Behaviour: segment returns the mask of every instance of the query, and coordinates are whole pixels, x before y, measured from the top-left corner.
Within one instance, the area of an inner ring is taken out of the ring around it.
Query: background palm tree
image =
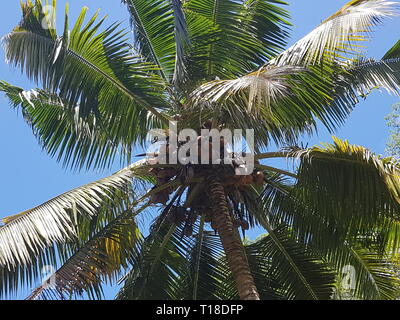
[[[118,158],[128,166],[111,176],[65,193],[37,207],[4,219],[0,231],[0,285],[5,296],[21,287],[37,283],[44,265],[59,265],[53,277],[35,290],[29,298],[64,298],[87,293],[92,297],[101,297],[101,285],[107,281],[123,283],[118,299],[326,299],[346,296],[363,299],[392,299],[398,297],[399,280],[398,271],[400,185],[399,166],[395,160],[378,156],[366,149],[335,138],[332,144],[305,148],[296,145],[299,137],[314,133],[318,124],[333,131],[344,122],[360,97],[365,98],[373,88],[383,88],[397,94],[400,87],[399,61],[395,45],[382,62],[364,58],[360,44],[370,36],[371,28],[396,12],[396,3],[382,0],[353,0],[288,49],[284,50],[289,24],[284,2],[268,0],[125,0],[132,19],[134,43],[130,44],[129,33],[116,24],[103,29],[104,21],[97,13],[85,23],[86,7],[70,29],[67,7],[63,32],[59,36],[52,27],[56,3],[52,3],[53,13],[39,1],[22,3],[23,19],[4,39],[7,61],[22,70],[42,88],[27,91],[2,81],[0,88],[9,98],[13,107],[20,109],[44,149],[68,166],[77,169],[105,168]],[[167,128],[170,120],[176,120],[179,128],[254,129],[256,170],[238,178],[230,165],[162,165],[149,158],[130,164],[134,147],[146,145],[146,136],[150,129]],[[257,225],[263,227],[268,233],[253,243],[244,243],[238,232]],[[276,158],[294,159],[292,171],[271,167],[269,161]],[[141,232],[141,218],[159,208],[148,235]],[[279,150],[268,152],[275,144]]]

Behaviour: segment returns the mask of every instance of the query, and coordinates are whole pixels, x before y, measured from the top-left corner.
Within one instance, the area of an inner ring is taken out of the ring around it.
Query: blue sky
[[[75,173],[63,168],[56,160],[49,157],[43,152],[28,127],[24,122],[21,115],[12,110],[4,97],[0,95],[0,149],[2,153],[0,160],[0,217],[11,215],[35,206],[61,193],[104,176],[118,169],[118,165],[109,170],[94,172],[84,172]],[[384,118],[399,99],[384,93],[376,92],[360,103],[345,125],[337,131],[336,135],[342,138],[347,138],[353,143],[363,145],[378,153],[384,153],[385,146],[389,133]],[[289,9],[292,15],[293,26],[291,41],[295,41],[310,31],[322,21],[349,1],[343,0],[289,0]],[[121,21],[128,27],[128,15],[126,10],[119,0],[70,0],[71,21],[73,21],[83,5],[88,6],[91,14],[100,7],[102,14],[109,16],[108,22]],[[373,39],[369,44],[369,55],[379,59],[400,37],[400,17],[389,20],[373,34]],[[19,0],[2,0],[0,15],[0,36],[7,34],[18,22],[20,18]],[[4,51],[0,49],[0,79],[28,89],[35,87],[20,72],[7,65],[4,61]],[[331,141],[331,137],[322,127],[319,134],[306,141],[311,145],[326,141]],[[58,0],[58,16],[61,21],[66,0]],[[114,293],[113,289],[107,289],[107,297],[112,298]],[[253,232],[252,237],[257,235]]]

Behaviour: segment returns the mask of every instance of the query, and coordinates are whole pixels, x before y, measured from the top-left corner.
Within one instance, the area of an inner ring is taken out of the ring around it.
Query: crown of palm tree
[[[104,282],[123,283],[117,299],[319,299],[342,298],[349,286],[342,287],[344,272],[352,267],[351,297],[362,299],[395,299],[399,295],[398,256],[400,241],[400,166],[394,159],[380,157],[366,149],[335,138],[332,144],[307,148],[297,146],[297,139],[305,133],[314,133],[318,123],[332,132],[344,122],[359,100],[378,87],[397,94],[400,89],[400,60],[398,43],[380,60],[367,59],[361,44],[368,39],[374,26],[397,13],[397,3],[383,0],[353,0],[285,51],[290,23],[284,0],[123,0],[130,14],[134,38],[117,23],[105,28],[105,20],[97,14],[86,20],[87,8],[83,8],[74,25],[70,27],[67,6],[63,33],[59,36],[53,28],[56,3],[50,9],[37,0],[22,3],[23,20],[3,39],[8,63],[18,67],[41,88],[27,91],[1,80],[0,90],[6,94],[14,108],[20,110],[46,152],[72,168],[87,169],[110,167],[117,158],[128,166],[113,175],[65,193],[37,207],[4,219],[0,231],[0,293],[7,296],[23,286],[36,284],[45,265],[59,266],[54,275],[31,294],[30,299],[61,298],[86,294],[100,299]],[[201,128],[230,129],[255,129],[255,171],[238,178],[230,165],[163,165],[149,158],[130,164],[135,148],[146,145],[148,131],[167,128],[170,121],[177,121],[179,128],[190,128],[200,133]],[[238,232],[257,225],[265,229],[267,233],[252,243],[241,238]],[[160,211],[146,236],[142,233],[139,221],[155,208]],[[290,172],[267,164],[274,158],[292,158],[295,164]],[[279,151],[269,150],[275,144]]]

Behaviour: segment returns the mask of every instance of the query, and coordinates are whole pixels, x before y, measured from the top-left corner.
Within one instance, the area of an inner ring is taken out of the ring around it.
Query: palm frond
[[[189,263],[185,273],[182,276],[182,285],[187,288],[184,294],[186,299],[199,300],[213,300],[228,299],[232,294],[235,295],[236,291],[232,275],[226,272],[228,268],[226,262],[222,259],[223,255],[223,249],[222,244],[219,238],[214,232],[206,230],[205,226],[200,225],[198,234],[195,237],[193,245],[186,255]]]
[[[396,15],[397,6],[397,2],[382,0],[352,0],[337,12],[323,22],[311,32],[288,49],[269,62],[269,64],[278,65],[302,65],[319,64],[323,61],[345,60],[355,55],[360,55],[361,43],[368,39],[373,27],[380,24],[384,18],[390,17]]]
[[[299,197],[315,211],[322,215],[340,220],[343,226],[352,224],[362,226],[366,229],[384,218],[390,218],[398,221],[400,183],[399,167],[396,161],[390,158],[379,157],[362,147],[353,145],[334,137],[334,144],[326,144],[322,147],[317,146],[307,150],[300,150],[292,155],[301,160],[297,175],[298,179],[296,187]]]
[[[392,59],[399,58],[400,58],[400,40],[390,49],[389,49],[387,53],[383,56],[382,60]]]
[[[243,89],[248,89],[247,97],[248,95],[248,104],[247,109],[249,112],[258,107],[258,112],[261,104],[265,105],[266,108],[271,108],[271,104],[279,99],[288,95],[291,88],[287,77],[292,74],[304,72],[305,69],[298,67],[284,67],[282,68],[275,68],[267,70],[264,72],[256,72],[234,80],[220,80],[207,83],[201,86],[199,90],[195,91],[193,95],[198,103],[200,103],[200,94],[207,102],[216,103],[221,100],[228,100],[238,94],[242,93]]]
[[[338,73],[334,84],[335,90],[335,96],[333,105],[340,103],[341,104],[357,105],[360,97],[365,99],[370,92],[377,89],[384,89],[390,94],[400,95],[400,78],[399,74],[400,66],[400,59],[395,59],[382,60],[378,61],[371,59],[362,59],[351,62]]]
[[[398,275],[398,262],[389,256],[381,253],[374,243],[368,246],[363,245],[359,242],[352,245],[345,243],[328,252],[326,256],[329,263],[336,268],[338,275],[337,291],[334,297],[335,299],[366,300],[393,300],[398,298],[400,279]]]
[[[285,299],[298,299],[303,300],[316,299],[327,300],[332,296],[335,282],[335,274],[324,261],[302,245],[290,237],[290,233],[283,225],[273,230],[266,236],[248,247],[249,254],[258,257],[258,262],[263,261],[270,265],[266,274],[275,281],[270,284],[275,284],[275,295],[280,295],[285,297]],[[259,281],[264,281],[259,273],[256,278]],[[297,271],[293,268],[295,264]],[[287,260],[290,255],[290,261]],[[264,286],[256,286],[260,288]]]
[[[120,136],[128,131],[131,142],[143,141],[143,131],[147,132],[154,125],[160,126],[162,121],[166,121],[165,116],[161,114],[160,110],[168,106],[160,93],[164,91],[165,83],[156,75],[157,66],[144,62],[141,57],[133,54],[129,45],[125,40],[127,31],[118,30],[119,24],[114,24],[102,31],[100,29],[104,23],[104,19],[98,19],[98,12],[83,26],[88,8],[82,10],[71,32],[64,31],[64,36],[58,37],[53,29],[44,29],[41,24],[44,19],[51,19],[48,13],[43,12],[42,4],[39,0],[34,4],[30,2],[22,3],[23,18],[20,24],[9,34],[3,40],[5,47],[7,62],[22,69],[30,79],[41,83],[46,91],[53,94],[57,94],[64,102],[68,102],[70,108],[74,108],[79,105],[79,115],[84,118],[94,115],[107,123],[115,121],[121,122],[116,134]],[[68,30],[68,17],[65,23],[65,29]]]
[[[342,220],[328,219],[312,209],[306,202],[296,198],[292,191],[293,187],[292,183],[286,183],[276,176],[266,178],[267,186],[262,195],[262,201],[264,208],[253,208],[252,212],[259,211],[254,216],[262,221],[269,221],[277,229],[283,224],[288,226],[288,236],[300,246],[305,246],[313,255],[318,257],[325,262],[332,272],[336,274],[335,289],[332,299],[395,299],[399,291],[398,283],[400,279],[397,272],[397,249],[399,244],[398,229],[398,223],[391,221],[386,221],[366,230],[358,225],[350,230],[343,225]]]
[[[155,0],[151,1],[145,0],[123,0],[129,10],[135,38],[135,46],[138,51],[146,57],[149,61],[158,66],[161,74],[164,79],[169,82],[173,80],[176,82],[184,79],[186,71],[185,52],[189,41],[185,17],[181,7],[181,0]]]
[[[62,195],[38,207],[18,215],[5,218],[6,225],[0,227],[0,235],[10,238],[1,244],[13,246],[5,248],[1,247],[1,256],[10,259],[14,256],[20,257],[25,253],[26,263],[17,261],[12,265],[7,266],[2,263],[0,267],[1,280],[0,285],[0,296],[7,296],[19,294],[21,287],[36,287],[39,280],[46,276],[42,273],[54,272],[56,268],[69,260],[94,237],[127,212],[131,212],[131,216],[137,213],[138,209],[132,212],[132,203],[141,203],[151,192],[142,195],[145,184],[137,179],[132,181],[132,175],[139,177],[139,173],[122,173],[113,177],[102,179],[103,185],[99,181]],[[89,288],[88,294],[94,297],[101,297],[101,284]],[[57,225],[59,216],[65,219],[66,226]],[[71,194],[82,198],[78,201],[71,199]],[[53,290],[46,290],[46,293],[53,293],[54,298],[57,292]],[[58,240],[52,240],[47,237],[58,235]],[[115,274],[111,273],[107,275],[110,282]],[[121,263],[123,267],[125,263],[121,256]],[[78,207],[78,202],[85,206]],[[70,234],[64,234],[70,230]],[[10,231],[16,234],[10,235]],[[114,244],[113,248],[118,248]]]
[[[187,67],[188,62],[187,55],[190,45],[190,39],[189,32],[187,24],[186,17],[183,10],[181,0],[172,0],[172,5],[174,18],[175,30],[176,53],[174,73],[173,78],[173,82],[179,86],[180,86],[188,80],[188,72]]]
[[[54,296],[58,299],[65,299],[70,296],[78,296],[85,292],[91,291],[96,293],[104,278],[115,279],[118,274],[120,269],[127,266],[130,258],[135,250],[136,244],[139,240],[141,236],[140,232],[133,217],[137,213],[131,210],[129,210],[120,215],[103,228],[80,247],[74,253],[48,280],[35,289],[27,299],[32,300],[42,299],[46,300]]]
[[[184,11],[187,17],[189,31],[192,41],[191,49],[189,53],[190,78],[195,81],[213,80],[217,78],[224,79],[231,79],[255,69],[281,47],[286,37],[285,28],[287,24],[287,12],[279,6],[287,3],[272,1],[250,1],[240,2],[232,0],[222,0],[218,1],[210,0],[191,0],[184,3]]]
[[[68,103],[57,95],[39,89],[28,91],[0,81],[0,91],[5,93],[13,108],[20,109],[25,120],[32,129],[40,144],[49,155],[62,162],[64,166],[70,165],[71,168],[101,168],[108,167],[114,162],[116,155],[120,156],[120,162],[125,163],[131,159],[132,151],[132,144],[126,141],[127,135],[121,132],[116,132],[115,127],[120,122],[103,122],[101,115],[97,116],[93,114],[87,117],[80,117],[78,104],[75,108],[70,108]]]
[[[248,32],[259,40],[259,46],[250,48],[253,50],[254,58],[253,59],[254,68],[257,68],[282,50],[286,44],[288,37],[288,28],[291,24],[288,20],[290,17],[289,13],[282,6],[286,6],[289,4],[284,1],[256,0],[248,0],[243,1],[242,10],[243,20],[240,28]]]
[[[182,229],[178,228],[173,223],[172,225],[164,224],[160,225],[156,221],[149,235],[142,242],[139,253],[134,259],[132,270],[123,278],[124,284],[117,296],[119,300],[156,299],[169,300],[176,299],[176,294],[182,290],[177,284],[179,283],[179,274],[181,274],[181,270],[187,263],[183,253],[188,245],[186,240],[182,236]]]
[[[266,187],[261,196],[264,209],[258,209],[273,226],[278,226],[283,223],[289,226],[292,237],[309,248],[330,265],[338,275],[338,292],[334,298],[345,298],[340,292],[340,285],[343,281],[342,272],[351,270],[351,295],[347,298],[356,299],[395,299],[398,292],[399,275],[395,272],[400,241],[397,202],[391,193],[391,182],[386,185],[386,179],[397,181],[398,177],[396,163],[391,163],[389,159],[380,159],[362,147],[352,146],[335,138],[335,144],[309,150],[307,160],[300,157],[299,182],[303,179],[301,175],[302,162],[305,161],[317,171],[318,167],[326,173],[325,178],[315,171],[310,175],[316,185],[313,201],[305,195],[309,193],[303,189],[297,190],[296,180],[290,181],[281,180],[278,175],[272,178],[266,175]],[[331,212],[330,203],[326,202],[323,189],[328,188],[326,175],[336,180],[328,198],[336,202],[337,206]],[[297,151],[286,152],[286,156],[294,155]],[[304,155],[307,151],[299,151]],[[351,191],[346,189],[352,187]]]
[[[335,94],[333,82],[337,67],[325,65],[324,67],[313,67],[305,68],[288,66],[280,67],[266,66],[258,71],[234,80],[222,80],[214,81],[204,84],[193,92],[187,104],[187,108],[195,119],[205,112],[205,117],[212,111],[220,110],[217,118],[229,127],[234,128],[253,128],[256,132],[257,142],[267,146],[271,136],[278,144],[282,144],[289,136],[293,140],[302,133],[311,133],[316,127],[316,119],[320,120],[329,130],[333,130],[345,120],[354,106],[348,103],[342,103],[332,104]]]
[[[126,190],[132,182],[132,180],[136,175],[134,171],[134,166],[130,166],[110,176],[77,188],[56,197],[37,207],[3,219],[4,225],[0,227],[0,267],[10,270],[33,263],[36,257],[44,250],[50,247],[56,243],[64,243],[78,236],[78,221],[79,217],[84,217],[90,219],[94,217],[101,208],[102,204],[112,198],[114,193],[119,190]],[[143,161],[136,164],[141,165]]]
[[[393,299],[396,295],[396,286],[388,286],[383,283],[390,283],[395,284],[400,278],[395,273],[398,256],[398,250],[400,243],[399,231],[400,225],[399,221],[386,215],[374,224],[365,227],[363,223],[357,223],[358,218],[345,216],[334,218],[327,217],[324,212],[318,211],[295,192],[295,186],[296,180],[289,180],[277,175],[271,177],[266,175],[266,186],[259,198],[263,204],[264,209],[258,208],[259,212],[264,212],[266,219],[275,227],[283,224],[288,225],[292,237],[309,248],[330,265],[338,275],[338,287],[342,282],[342,273],[350,268],[352,272],[352,292],[353,298],[362,299]],[[368,267],[368,263],[364,261],[361,253],[371,254],[381,272],[376,274]],[[387,265],[387,273],[382,272]],[[350,226],[348,220],[354,220]]]
[[[272,137],[278,144],[282,144],[290,136],[295,137],[304,132],[310,133],[314,130],[317,118],[331,131],[341,125],[359,101],[360,97],[365,98],[373,89],[383,89],[392,94],[400,95],[399,59],[382,60],[380,61],[360,59],[341,65],[310,66],[306,68],[293,66],[274,67],[268,66],[234,80],[221,80],[205,83],[193,92],[187,104],[187,109],[198,118],[200,113],[205,113],[205,117],[212,113],[215,109],[220,110],[219,119],[234,128],[254,128],[257,132],[256,136],[267,146],[267,141]],[[253,118],[257,120],[257,126],[253,126]],[[264,131],[268,131],[270,136],[266,136]]]
[[[299,243],[288,240],[287,235],[282,237],[279,231],[281,226],[277,227],[278,232],[275,231],[264,215],[262,210],[258,211],[258,210],[251,213],[258,222],[268,233],[272,248],[270,249],[276,252],[272,255],[278,255],[282,264],[286,266],[283,270],[281,266],[282,277],[281,281],[287,284],[290,280],[294,282],[289,285],[288,292],[289,296],[307,299],[317,300],[320,299],[326,299],[331,293],[333,282],[332,278],[326,277],[327,282],[322,283],[320,287],[318,286],[314,287],[312,282],[313,278],[309,278],[307,274],[307,269],[303,269],[301,260],[297,260],[296,253],[299,248]],[[329,273],[326,269],[325,271]]]

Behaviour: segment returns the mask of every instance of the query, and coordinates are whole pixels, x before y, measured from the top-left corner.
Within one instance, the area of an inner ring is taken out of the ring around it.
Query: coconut
[[[246,184],[248,185],[253,183],[253,176],[251,175],[245,176],[246,178]]]
[[[150,204],[167,204],[169,197],[168,193],[166,193],[162,191],[151,195],[150,200],[149,199]]]
[[[234,227],[237,228],[241,227],[242,223],[242,221],[238,219],[235,219],[233,222]]]
[[[264,173],[260,171],[258,171],[252,176],[254,176],[254,180],[257,185],[262,186],[264,182],[264,177],[265,179]]]
[[[242,220],[241,222],[241,226],[243,230],[249,230],[250,226],[249,224],[246,220]]]
[[[211,130],[213,121],[211,120],[213,119],[209,119],[205,121],[202,126],[203,129],[207,129]]]

